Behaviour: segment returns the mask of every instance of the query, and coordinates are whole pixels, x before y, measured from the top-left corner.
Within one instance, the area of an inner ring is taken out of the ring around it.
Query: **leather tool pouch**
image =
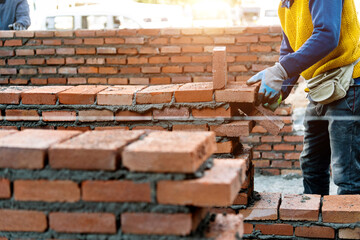
[[[352,77],[354,67],[360,60],[359,58],[358,60],[351,64],[338,68],[331,70],[317,76],[306,81],[309,92],[310,97],[312,100],[321,104],[328,104],[332,102],[340,99],[346,96],[348,90],[353,80]]]

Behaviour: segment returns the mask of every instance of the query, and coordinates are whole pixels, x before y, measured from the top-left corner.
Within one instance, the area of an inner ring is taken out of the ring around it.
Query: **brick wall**
[[[160,239],[223,239],[226,235],[230,240],[242,235],[243,225],[242,215],[214,215],[209,212],[209,206],[231,206],[245,180],[245,172],[248,161],[244,159],[215,159],[209,158],[216,149],[215,136],[213,132],[157,132],[113,130],[101,131],[89,131],[83,134],[81,131],[27,130],[22,131],[2,130],[0,134],[0,239]]]
[[[11,32],[0,32],[0,84],[26,85],[69,84],[164,84],[211,81],[212,75],[212,58],[211,53],[215,45],[227,46],[227,56],[229,80],[243,81],[250,75],[274,63],[278,59],[281,33],[279,27],[260,27],[256,28],[178,29],[158,29],[87,31],[81,30],[73,32],[33,32],[29,31]]]

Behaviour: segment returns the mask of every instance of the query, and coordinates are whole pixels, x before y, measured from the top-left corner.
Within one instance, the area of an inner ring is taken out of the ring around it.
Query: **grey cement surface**
[[[291,194],[299,194],[303,193],[302,177],[297,175],[277,176],[266,176],[258,174],[255,174],[254,183],[254,187],[255,191],[260,192],[273,192]],[[336,195],[337,188],[331,178],[330,185],[330,195]]]

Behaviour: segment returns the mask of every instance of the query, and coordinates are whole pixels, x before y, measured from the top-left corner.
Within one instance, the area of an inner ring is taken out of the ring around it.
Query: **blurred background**
[[[277,17],[277,8],[280,0],[28,0],[31,10],[32,25],[30,29],[35,30],[63,30],[86,29],[113,29],[136,28],[178,28],[201,27],[229,27],[263,25],[279,25],[279,21]]]

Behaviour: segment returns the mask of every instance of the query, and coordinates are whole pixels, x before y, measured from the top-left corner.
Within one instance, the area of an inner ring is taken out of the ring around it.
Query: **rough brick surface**
[[[0,199],[4,199],[9,198],[11,197],[10,182],[8,179],[1,179],[0,177]]]
[[[34,211],[16,210],[0,209],[0,232],[4,231],[5,232],[9,231],[16,232],[44,232],[47,227],[47,221],[45,213]]]
[[[183,236],[187,235],[196,228],[199,222],[195,219],[199,216],[192,216],[192,214],[171,214],[149,213],[125,213],[121,215],[122,230],[124,233],[135,234],[170,235],[179,235]],[[197,215],[202,214],[201,211],[198,213],[194,213]]]
[[[55,105],[57,100],[58,93],[59,93],[68,89],[72,87],[68,86],[43,86],[45,87],[40,87],[27,91],[25,91],[21,93],[22,103],[25,104],[31,104],[35,105],[38,104]]]
[[[262,126],[270,133],[275,136],[277,136],[285,124],[279,118],[279,117],[270,110],[266,109],[262,106],[257,106],[250,115],[252,116],[263,117],[263,119],[261,120],[256,120],[256,122]]]
[[[151,202],[151,189],[149,183],[138,183],[130,181],[87,181],[82,183],[82,198],[84,201],[103,202]]]
[[[320,195],[307,195],[309,194],[301,195],[288,194],[283,196],[279,212],[280,216],[280,219],[285,220],[295,220],[314,221],[318,221],[319,216],[320,202]]]
[[[164,204],[186,205],[203,206],[228,206],[232,204],[241,187],[242,178],[245,176],[245,171],[246,167],[244,162],[231,159],[232,160],[214,160],[214,166],[208,171],[206,171],[203,177],[195,180],[175,181],[160,181],[157,186],[157,199],[159,203]]]
[[[344,223],[352,223],[360,221],[360,195],[332,195],[330,196],[324,196],[323,202],[322,211],[323,222]]]
[[[136,93],[136,103],[139,104],[152,104],[165,103],[169,103],[171,100],[173,96],[174,91],[175,91],[182,85],[159,85],[155,86],[150,86]]]
[[[214,220],[215,221],[210,222],[209,231],[206,235],[208,237],[214,238],[216,240],[232,240],[242,236],[244,232],[243,219],[242,215],[228,214],[225,216],[221,214],[217,214]]]
[[[26,86],[9,86],[7,87],[1,87],[0,90],[0,104],[19,104],[20,102],[20,100],[21,92],[32,89],[34,87]]]
[[[195,172],[198,168],[216,150],[216,146],[214,133],[194,132],[153,132],[143,139],[132,144],[125,148],[125,150],[122,155],[123,165],[133,171],[158,172]]]
[[[356,227],[358,228],[351,229],[353,228],[345,228],[339,229],[339,238],[344,239],[360,239],[360,228]]]
[[[71,181],[55,181],[39,180],[35,181],[29,180],[18,180],[14,182],[14,196],[15,200],[20,201],[33,201],[56,202],[75,202],[80,200],[80,189],[76,183]]]
[[[305,226],[300,226],[295,228],[295,236],[299,237],[316,238],[318,239],[319,238],[334,239],[335,235],[335,230],[330,227],[314,226],[307,227]]]
[[[0,138],[4,137],[11,134],[17,133],[17,131],[15,130],[0,130]]]
[[[243,215],[245,220],[274,220],[278,219],[278,206],[279,208],[281,194],[277,193],[259,193],[260,195],[260,199],[256,201],[255,202],[253,206],[249,206],[248,208],[239,210],[241,211],[238,212]]]
[[[253,125],[251,121],[236,121],[226,124],[216,125],[212,125],[210,126],[210,130],[215,132],[217,136],[237,137],[244,136],[249,136],[250,133]]]
[[[145,88],[145,86],[113,86],[115,87],[110,87],[103,91],[97,94],[98,104],[101,105],[132,105],[134,98],[136,92],[141,90]]]
[[[208,102],[213,101],[213,94],[212,83],[187,83],[180,87],[179,89],[175,90],[175,101],[178,102]]]
[[[5,168],[32,168],[30,169],[43,168],[44,166],[44,162],[47,149],[53,144],[70,138],[80,133],[81,132],[75,131],[67,131],[35,130],[25,130],[20,132],[6,136],[7,137],[0,138],[0,167]]]
[[[93,104],[95,101],[96,94],[101,91],[107,88],[106,86],[97,86],[88,85],[84,86],[77,86],[69,89],[58,94],[59,96],[59,102],[62,104]]]
[[[213,77],[213,89],[222,89],[226,88],[228,77],[227,70],[226,51],[226,47],[215,47],[213,50],[213,63],[212,67]]]
[[[242,84],[234,83],[232,83],[227,85],[226,89],[222,90],[216,90],[215,93],[215,101],[218,102],[224,102],[251,103],[255,103],[255,91],[257,87],[253,86],[246,86]]]
[[[52,168],[62,168],[92,170],[98,169],[105,170],[116,170],[123,148],[129,143],[139,138],[144,132],[142,131],[133,131],[131,132],[119,130],[107,130],[103,131],[95,131],[87,132],[78,136],[58,144],[53,145],[49,150],[49,163]]]
[[[256,231],[260,231],[262,235],[273,235],[288,236],[292,236],[293,234],[293,226],[289,224],[256,224],[255,229]]]
[[[49,214],[49,227],[53,230],[57,232],[72,233],[97,233],[112,234],[116,233],[116,220],[114,214],[108,213],[70,213],[54,212]]]

